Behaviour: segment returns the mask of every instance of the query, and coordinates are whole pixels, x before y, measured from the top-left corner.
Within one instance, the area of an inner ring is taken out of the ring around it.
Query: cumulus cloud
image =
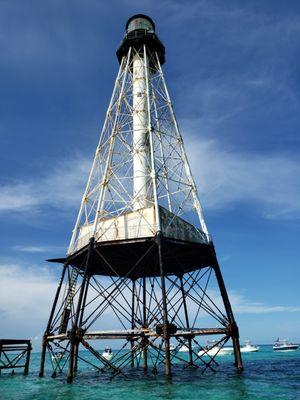
[[[252,205],[254,210],[259,209],[263,217],[270,218],[298,217],[300,213],[300,166],[297,160],[285,154],[270,154],[242,153],[237,151],[225,149],[218,140],[205,140],[186,135],[186,148],[202,201],[205,209],[216,210],[225,210],[237,204],[243,204]],[[0,212],[6,212],[11,211],[26,212],[48,206],[63,210],[72,207],[78,207],[85,185],[91,163],[89,157],[77,157],[59,164],[47,175],[38,179],[9,184],[0,188]]]
[[[89,168],[92,165],[90,159],[78,156],[70,160],[58,163],[48,174],[40,178],[24,180],[3,185],[0,190],[0,212],[14,211],[25,212],[37,209],[44,206],[63,208],[73,206],[78,206],[83,192]]]
[[[243,292],[233,290],[229,290],[228,294],[230,301],[234,314],[263,314],[286,313],[300,313],[300,305],[295,305],[291,306],[289,305],[267,304],[262,301],[253,300],[245,295]],[[213,303],[226,315],[223,302],[219,290],[216,286],[207,288],[207,293],[208,297],[203,297],[207,303],[212,309],[216,311],[215,307]],[[196,304],[192,301],[188,299],[188,306],[191,313],[196,312],[197,308]],[[207,316],[207,314],[203,309],[199,314],[200,319]]]
[[[52,251],[61,251],[65,250],[65,248],[61,246],[40,246],[22,245],[14,245],[16,246],[12,246],[12,250],[28,253],[44,253]]]
[[[265,217],[272,218],[281,217],[298,216],[300,212],[300,166],[297,160],[283,154],[264,154],[241,153],[231,150],[225,150],[216,140],[200,140],[192,138],[186,142],[191,163],[199,189],[200,194],[202,194],[205,209],[225,209],[235,204],[242,203],[259,207]]]
[[[300,306],[294,306],[268,305],[262,302],[249,300],[243,295],[237,292],[230,292],[229,295],[232,306],[234,312],[238,314],[254,314],[277,313],[291,313],[300,312]]]
[[[27,267],[16,264],[0,264],[0,296],[1,336],[4,337],[40,336],[45,328],[46,320],[50,310],[50,305],[54,295],[57,284],[57,280],[54,271],[49,267]]]

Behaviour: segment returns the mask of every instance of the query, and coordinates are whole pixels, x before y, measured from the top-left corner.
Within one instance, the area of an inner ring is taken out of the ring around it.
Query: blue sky
[[[300,342],[299,258],[300,182],[299,148],[300,62],[300,3],[291,1],[130,1],[60,0],[42,1],[1,0],[0,5],[0,138],[1,142],[0,183],[1,254],[0,259],[0,337],[26,336],[40,338],[46,322],[60,266],[46,264],[44,259],[64,255],[69,239],[118,67],[115,51],[122,38],[126,21],[134,13],[146,13],[155,20],[158,35],[166,46],[165,75],[201,197],[209,229],[214,238],[223,273],[240,328],[241,337],[262,343],[271,342],[279,335]]]

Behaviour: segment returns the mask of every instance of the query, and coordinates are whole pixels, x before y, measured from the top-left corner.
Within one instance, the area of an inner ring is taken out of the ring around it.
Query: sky
[[[300,212],[299,115],[300,97],[300,3],[296,1],[182,1],[114,0],[107,2],[92,0],[0,0],[0,218],[1,222],[0,261],[0,337],[31,337],[39,344],[49,313],[61,266],[46,263],[44,259],[64,256],[68,244],[118,68],[115,52],[123,36],[126,21],[132,14],[145,13],[156,22],[156,32],[166,47],[165,76],[200,196],[209,230],[213,237],[225,281],[240,330],[241,340],[249,339],[258,343],[272,343],[278,336],[300,342],[299,254]]]

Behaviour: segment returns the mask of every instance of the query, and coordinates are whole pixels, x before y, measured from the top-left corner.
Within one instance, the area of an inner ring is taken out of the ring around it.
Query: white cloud
[[[277,313],[289,313],[300,312],[300,306],[276,306],[278,305],[272,306],[268,305],[261,302],[252,301],[248,299],[243,295],[236,292],[230,292],[229,295],[231,303],[234,313],[245,314],[254,314]]]
[[[261,301],[254,301],[246,296],[242,292],[231,290],[228,294],[230,301],[234,314],[262,314],[285,313],[300,313],[300,305],[295,306],[283,305],[270,305],[265,303]],[[211,287],[207,289],[207,295],[210,297],[205,300],[211,305],[209,298],[213,301],[224,314],[225,312],[224,305],[221,297],[219,289],[215,287]],[[189,300],[189,309],[195,311],[196,309],[196,304]],[[206,311],[202,311],[198,314],[202,317],[207,316]]]
[[[255,207],[259,207],[265,217],[271,218],[297,216],[300,212],[300,166],[298,161],[284,154],[269,154],[265,155],[246,153],[241,153],[222,148],[218,142],[213,140],[200,140],[193,138],[187,138],[187,149],[198,187],[204,201],[204,209],[225,209],[238,203],[251,204]]]
[[[0,190],[0,212],[14,211],[21,212],[25,212],[34,210],[44,206],[54,207],[63,209],[72,206],[79,206],[85,183],[87,179],[89,169],[91,165],[91,160],[78,156],[69,161],[58,163],[54,169],[50,170],[48,174],[36,180],[30,179],[26,181],[11,183],[3,186]]]
[[[55,275],[49,267],[27,267],[16,264],[0,264],[0,308],[1,330],[1,335],[9,337],[40,336],[45,328],[51,305],[57,285],[57,280]]]
[[[269,218],[283,218],[296,217],[300,215],[300,165],[296,159],[284,154],[269,154],[265,155],[245,152],[243,153],[223,148],[217,140],[201,140],[190,135],[185,135],[187,152],[205,210],[226,210],[237,204],[251,205],[255,211],[259,210],[262,216]],[[24,212],[37,210],[43,207],[51,207],[62,210],[79,207],[80,202],[91,164],[90,158],[78,157],[59,164],[47,175],[35,181],[30,181],[7,185],[0,189],[0,212],[7,212],[11,211]]]
[[[299,16],[296,12],[293,16],[289,13],[285,16],[283,12],[277,19],[265,9],[258,9],[252,5],[245,3],[241,5],[203,0],[189,2],[188,6],[185,2],[170,0],[165,2],[165,6],[164,10],[168,16],[168,20],[172,22],[176,27],[189,24],[196,20],[201,25],[206,27],[207,34],[213,34],[217,31],[222,30],[222,35],[220,35],[219,40],[224,41],[226,45],[239,45],[244,48],[247,46],[265,46],[266,42],[273,47],[278,46],[280,42],[287,40],[297,40],[296,37],[300,32],[300,23]],[[213,29],[210,30],[210,24],[213,24]],[[186,34],[193,34],[192,30]]]
[[[11,184],[7,185],[1,187],[0,192],[0,211],[12,211],[16,210],[21,211],[25,211],[31,209],[39,204],[39,199],[36,195],[36,190],[32,183],[26,183],[16,182],[15,184]]]
[[[62,246],[39,246],[21,245],[16,245],[12,247],[13,250],[21,252],[30,253],[43,253],[53,251],[63,251],[66,249]]]

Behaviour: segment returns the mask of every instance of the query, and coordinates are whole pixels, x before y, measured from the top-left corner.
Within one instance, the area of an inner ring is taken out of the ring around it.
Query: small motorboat
[[[273,346],[273,350],[276,351],[294,351],[298,349],[299,347],[299,345],[298,344],[294,344],[290,342],[286,339],[281,340],[278,338],[275,342]]]
[[[181,352],[189,352],[189,347],[187,345],[183,344],[179,349],[178,351]]]
[[[246,341],[245,345],[243,346],[241,346],[240,351],[243,353],[257,352],[259,351],[259,347],[254,345],[252,345],[250,341]]]
[[[174,351],[178,348],[177,347],[175,344],[171,343],[170,344],[170,351]]]
[[[219,347],[216,347],[210,348],[207,346],[206,346],[198,352],[198,355],[201,356],[214,356],[218,353]]]
[[[214,341],[208,341],[206,346],[198,352],[198,355],[201,356],[210,356],[223,355],[227,355],[232,354],[234,350],[233,347],[221,347],[221,346],[218,342]]]
[[[113,353],[111,349],[112,348],[106,347],[102,354],[102,358],[103,356],[106,360],[110,361],[111,360],[113,356]]]
[[[53,359],[51,360],[57,361],[57,362],[63,359],[64,357],[64,352],[60,351],[58,351],[54,353],[51,358]]]
[[[189,346],[185,344],[184,343],[181,347],[180,346],[178,351],[180,351],[180,353],[188,353],[190,350]],[[194,347],[195,346],[192,346],[192,350]],[[175,350],[177,349],[175,346]]]
[[[229,346],[225,347],[222,347],[220,350],[219,354],[224,355],[228,354],[232,354],[234,352],[234,348]]]

